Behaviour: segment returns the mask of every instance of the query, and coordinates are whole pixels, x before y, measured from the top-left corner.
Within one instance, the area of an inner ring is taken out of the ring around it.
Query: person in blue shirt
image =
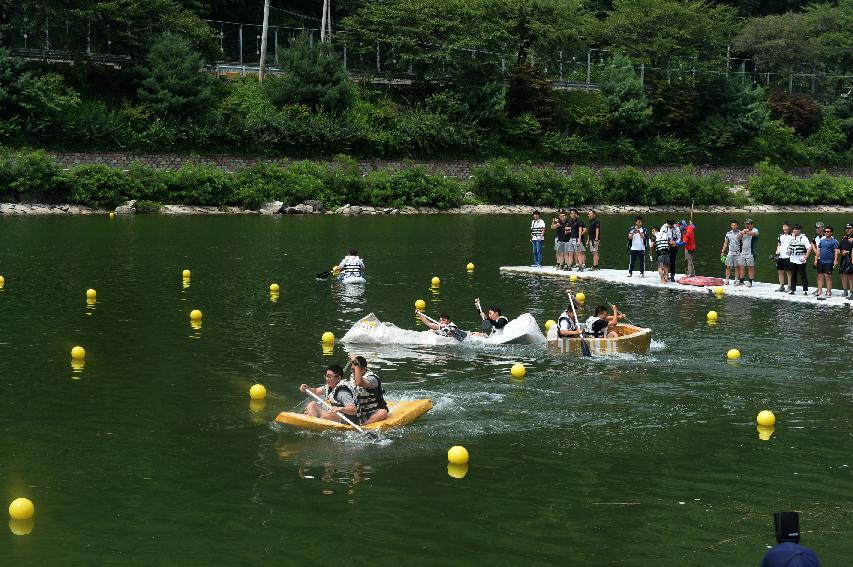
[[[823,236],[817,243],[818,252],[817,263],[817,300],[824,300],[832,295],[832,276],[833,268],[837,267],[839,262],[840,248],[839,242],[834,238],[832,226],[825,227]],[[826,295],[822,294],[824,286],[826,289]]]

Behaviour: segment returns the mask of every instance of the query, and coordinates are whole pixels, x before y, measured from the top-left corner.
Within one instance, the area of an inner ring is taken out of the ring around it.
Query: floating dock
[[[683,292],[703,294],[713,294],[713,287],[703,287],[679,284],[677,280],[684,275],[676,273],[676,282],[662,283],[656,270],[646,270],[645,277],[641,278],[639,272],[635,272],[632,277],[628,277],[627,270],[602,269],[594,271],[586,270],[582,272],[560,270],[550,267],[516,266],[501,266],[500,271],[504,273],[543,276],[560,278],[568,281],[571,275],[577,275],[578,281],[589,280],[596,280],[612,283],[659,289],[670,289]],[[752,287],[728,285],[723,286],[726,297],[740,297],[803,304],[820,307],[853,308],[853,302],[842,297],[840,289],[833,289],[833,296],[824,300],[818,300],[811,294],[817,286],[810,286],[809,295],[805,296],[799,291],[794,295],[778,291],[778,284],[754,282]],[[817,275],[810,272],[810,276]]]

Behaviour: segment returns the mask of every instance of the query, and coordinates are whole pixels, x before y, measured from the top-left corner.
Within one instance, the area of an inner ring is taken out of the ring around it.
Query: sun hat
[[[786,542],[778,545],[769,550],[762,561],[761,567],[820,567],[820,561],[814,552],[810,549],[799,544],[791,542]]]

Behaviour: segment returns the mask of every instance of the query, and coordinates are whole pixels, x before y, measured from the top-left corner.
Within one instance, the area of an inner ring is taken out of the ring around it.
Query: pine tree
[[[213,78],[203,70],[204,61],[201,55],[193,50],[187,40],[180,36],[170,32],[165,32],[153,43],[146,59],[146,63],[139,70],[142,79],[137,92],[139,99],[159,114],[180,115],[196,115],[209,109],[213,100]]]
[[[599,85],[601,92],[605,99],[609,110],[609,126],[618,133],[633,134],[641,132],[650,124],[652,113],[651,108],[646,98],[643,86],[633,67],[632,63],[628,57],[620,54],[615,54],[608,63]]]

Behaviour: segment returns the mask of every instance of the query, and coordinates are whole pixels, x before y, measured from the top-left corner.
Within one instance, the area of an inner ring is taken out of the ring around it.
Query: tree
[[[16,109],[23,86],[27,81],[29,77],[29,73],[24,72],[22,59],[11,56],[9,50],[4,48],[0,48],[0,115],[7,116]]]
[[[644,88],[637,75],[629,58],[618,53],[611,58],[606,67],[599,84],[600,90],[606,101],[609,112],[609,127],[618,134],[636,134],[645,129],[650,123],[652,112],[645,95]]]
[[[292,42],[289,47],[280,49],[278,56],[281,68],[286,72],[280,76],[269,76],[263,85],[273,103],[280,106],[291,104],[302,104],[315,108],[321,108],[335,112],[342,111],[349,107],[353,99],[352,85],[343,66],[342,60],[329,43],[317,43],[312,46],[307,35],[303,34]]]
[[[213,78],[203,70],[204,61],[201,55],[192,49],[188,41],[181,36],[167,31],[153,43],[146,59],[146,63],[137,71],[142,78],[137,94],[140,100],[160,114],[183,115],[196,115],[208,110],[213,101]]]
[[[816,53],[815,39],[810,29],[810,22],[803,13],[788,13],[750,19],[733,41],[734,49],[752,57],[757,70],[775,72],[792,73],[796,65],[803,62],[814,60]]]
[[[549,129],[553,123],[555,112],[555,104],[552,94],[552,90],[549,83],[536,68],[527,63],[520,63],[514,65],[507,81],[507,112],[510,117],[517,117],[528,114],[535,118],[543,129]]]
[[[772,115],[794,129],[797,134],[804,137],[814,133],[820,124],[821,120],[821,112],[817,103],[810,97],[806,95],[793,95],[777,90],[770,95],[767,103]]]

